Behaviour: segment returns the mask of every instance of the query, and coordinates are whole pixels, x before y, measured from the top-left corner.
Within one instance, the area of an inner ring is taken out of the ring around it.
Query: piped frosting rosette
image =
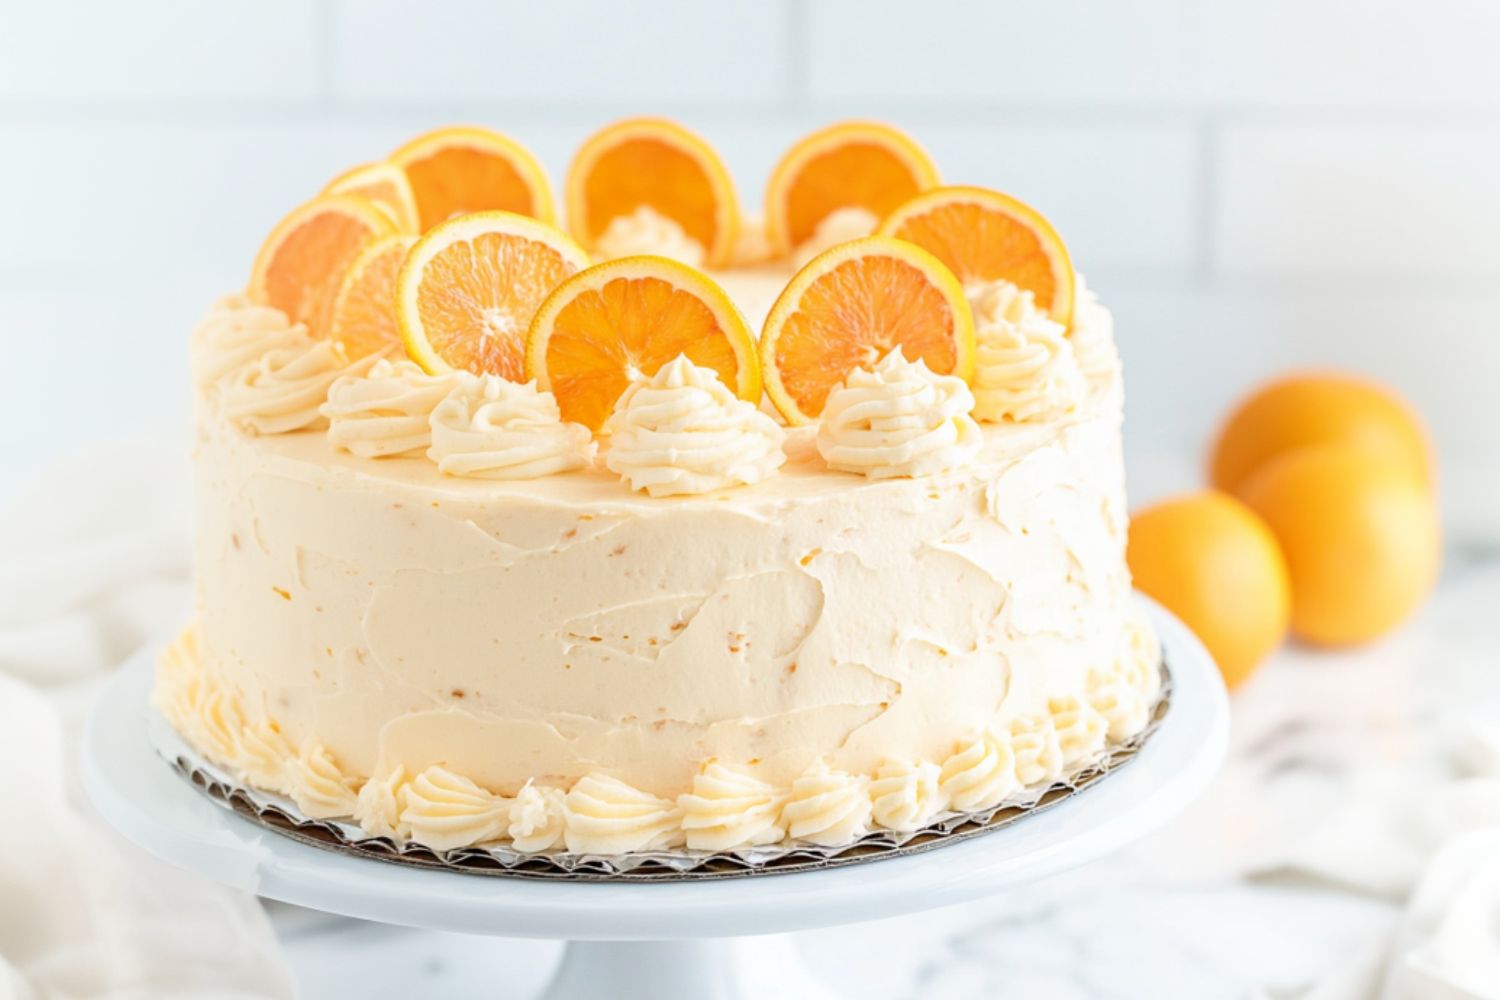
[[[538,390],[534,383],[517,384],[494,376],[463,375],[430,415],[431,446],[426,453],[444,474],[498,480],[532,479],[583,467],[592,462],[596,447],[586,426],[562,421],[557,403],[551,393]]]
[[[1002,280],[979,286],[969,292],[974,317],[977,353],[973,387],[976,418],[990,422],[1009,421],[1024,422],[1050,420],[1074,411],[1086,396],[1087,386],[1063,327],[1036,307],[1032,293]]]

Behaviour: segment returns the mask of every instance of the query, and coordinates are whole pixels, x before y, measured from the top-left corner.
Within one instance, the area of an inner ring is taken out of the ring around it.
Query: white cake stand
[[[832,998],[802,967],[786,938],[747,937],[895,916],[973,900],[1076,867],[1107,855],[1164,823],[1189,803],[1209,781],[1226,753],[1228,706],[1218,670],[1195,636],[1163,610],[1150,607],[1173,674],[1172,703],[1164,722],[1131,762],[1061,803],[992,833],[923,853],[830,870],[709,881],[654,883],[557,883],[418,869],[328,851],[275,834],[206,799],[156,754],[145,735],[151,657],[140,656],[122,668],[94,710],[85,737],[82,759],[84,782],[97,809],[127,838],[167,862],[261,896],[319,910],[400,925],[514,937],[561,938],[570,942],[544,1000],[607,996],[623,998],[691,997],[698,1000],[762,997]]]

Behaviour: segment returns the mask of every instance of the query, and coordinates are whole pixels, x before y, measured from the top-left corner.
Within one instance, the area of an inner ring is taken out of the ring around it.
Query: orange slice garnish
[[[939,188],[914,197],[888,215],[878,232],[917,244],[940,258],[966,286],[1003,279],[1033,293],[1037,305],[1066,327],[1070,324],[1074,305],[1074,272],[1066,246],[1048,220],[1034,209],[1011,196],[983,188],[952,186]]]
[[[702,272],[676,261],[656,256],[633,256],[602,263],[577,274],[558,287],[537,312],[528,337],[527,376],[556,395],[564,419],[598,430],[633,379],[648,378],[681,354],[697,365],[714,369],[724,383],[742,399],[757,403],[761,395],[761,379],[755,342],[742,316],[723,290]]]
[[[376,162],[353,167],[334,178],[324,189],[323,194],[356,194],[364,196],[388,212],[399,230],[406,233],[419,233],[419,217],[414,195],[405,173],[400,167],[388,162]]]
[[[939,171],[926,151],[902,131],[879,122],[849,121],[828,126],[802,138],[782,157],[770,176],[765,195],[765,225],[773,251],[784,256],[813,236],[822,220],[840,208],[857,208],[869,212],[877,222],[908,199],[939,184]]]
[[[739,229],[739,209],[732,179],[717,153],[705,140],[679,124],[664,119],[636,118],[614,123],[591,136],[574,156],[566,178],[566,200],[569,228],[582,245],[591,248],[615,218],[629,215],[644,206],[675,222],[705,249],[705,265],[716,267],[730,261]]]
[[[558,284],[589,265],[588,255],[561,231],[531,218],[508,212],[483,212],[459,217],[434,227],[412,247],[398,275],[396,285],[396,315],[408,356],[431,374],[453,369],[495,374],[517,382],[524,377],[526,335],[537,309]]]
[[[320,337],[328,335],[333,303],[349,266],[372,242],[395,233],[395,225],[388,214],[371,201],[357,194],[323,195],[296,208],[276,225],[256,256],[248,289],[252,301],[282,310],[292,322],[305,323],[312,335]]]
[[[555,220],[554,201],[545,171],[535,157],[517,141],[488,129],[471,126],[452,126],[435,130],[414,138],[392,153],[389,160],[404,170],[414,194],[422,231],[456,216],[483,211],[499,210],[529,216],[550,224]]]
[[[402,338],[395,307],[395,289],[397,276],[410,248],[418,241],[414,235],[403,234],[384,237],[369,245],[351,264],[334,301],[331,324],[331,338],[342,345],[351,361],[402,344]]]
[[[820,254],[797,273],[770,310],[758,348],[767,395],[790,424],[805,424],[819,417],[831,389],[857,367],[872,367],[884,355],[897,346],[910,361],[923,360],[934,373],[971,378],[976,355],[972,316],[960,282],[935,256],[912,244],[886,237],[875,236],[844,243]]]

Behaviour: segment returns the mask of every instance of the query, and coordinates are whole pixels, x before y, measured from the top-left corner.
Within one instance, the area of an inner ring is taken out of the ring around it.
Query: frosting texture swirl
[[[867,209],[856,206],[845,206],[835,210],[820,220],[813,234],[795,248],[792,254],[793,267],[799,270],[821,253],[839,244],[868,236],[874,233],[881,219]]]
[[[338,345],[328,340],[315,340],[303,334],[299,342],[271,348],[254,361],[235,370],[223,382],[223,404],[225,415],[246,431],[261,434],[277,434],[326,426],[328,420],[320,413],[330,387],[342,374],[362,372],[375,360],[373,356],[350,364]]]
[[[678,803],[683,813],[682,823],[688,848],[715,851],[773,843],[783,839],[785,832],[779,822],[782,798],[773,787],[711,759],[705,762],[694,779],[692,792],[679,796]]]
[[[399,820],[408,827],[412,838],[436,851],[450,850],[500,838],[508,823],[508,803],[469,779],[437,764],[423,770],[405,789],[405,805]]]
[[[649,378],[632,383],[618,401],[604,428],[612,436],[605,460],[608,468],[622,477],[632,489],[645,491],[652,497],[703,493],[762,481],[784,463],[784,432],[771,417],[735,396],[712,369],[698,367],[681,354]]]
[[[510,805],[507,831],[515,850],[526,853],[534,853],[554,849],[563,843],[565,822],[564,809],[564,793],[554,787],[539,787],[529,780],[521,789]]]
[[[230,373],[258,359],[269,351],[305,346],[310,339],[303,324],[291,324],[285,314],[274,308],[252,304],[242,293],[220,299],[192,334],[190,350],[190,368],[194,383],[201,388],[217,382]]]
[[[1086,395],[1087,386],[1063,327],[1036,307],[1032,293],[1000,279],[970,290],[970,301],[974,316],[977,351],[973,390],[976,403],[974,413],[981,421],[1047,421],[1075,410]]]
[[[632,212],[614,217],[595,242],[596,255],[602,260],[644,254],[667,257],[701,269],[706,258],[706,248],[698,241],[689,236],[680,224],[643,203]]]
[[[969,414],[975,399],[961,378],[933,374],[923,361],[909,362],[899,348],[891,350],[872,369],[856,368],[827,397],[816,445],[830,468],[863,474],[870,478],[915,477],[943,472],[971,462],[982,446],[982,432]]]
[[[430,413],[431,444],[427,452],[442,473],[455,476],[502,480],[533,479],[586,466],[592,461],[596,447],[586,426],[562,421],[555,397],[549,392],[539,391],[533,383],[517,384],[492,375],[475,376],[462,372],[447,394]]]
[[[1114,338],[1112,313],[1099,302],[1096,294],[1086,287],[1082,275],[1076,275],[1076,296],[1072,327],[1068,335],[1079,369],[1091,388],[1096,388],[1109,382],[1119,369],[1120,359]]]
[[[383,776],[373,776],[360,788],[353,817],[363,829],[372,836],[382,837],[401,842],[411,835],[410,825],[402,820],[402,814],[407,805],[407,790],[412,778],[403,765],[398,764]]]
[[[352,816],[358,804],[355,779],[344,774],[331,754],[321,743],[310,741],[304,745],[300,754],[289,762],[289,793],[300,810],[309,817],[317,819]]]
[[[812,766],[794,781],[783,814],[789,837],[824,846],[839,846],[849,843],[868,832],[872,809],[868,779],[830,769],[824,761]]]
[[[986,731],[956,751],[942,766],[939,786],[952,809],[963,812],[974,812],[993,808],[1017,788],[1016,763],[1013,749],[1009,741],[990,731]]]
[[[942,796],[939,785],[941,769],[931,762],[914,763],[888,759],[879,766],[870,785],[873,819],[879,825],[888,829],[904,832],[914,831],[927,824],[942,808]]]
[[[577,782],[564,798],[565,842],[570,853],[615,854],[666,847],[680,842],[682,813],[673,802],[636,789],[614,778],[599,774],[589,774]]]
[[[383,358],[376,361],[364,375],[342,375],[330,385],[321,413],[329,421],[328,438],[333,445],[365,459],[419,453],[431,444],[430,414],[454,387],[460,373],[430,375],[408,360],[391,361]]]

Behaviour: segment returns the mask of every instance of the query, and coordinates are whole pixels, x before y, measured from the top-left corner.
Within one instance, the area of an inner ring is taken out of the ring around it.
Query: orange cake
[[[588,138],[568,170],[557,209],[547,175],[518,142],[481,128],[449,128],[414,139],[384,161],[351,169],[272,229],[244,289],[216,303],[193,337],[197,506],[195,619],[160,661],[155,703],[195,750],[248,786],[285,797],[302,816],[354,822],[370,836],[442,850],[496,844],[520,852],[616,855],[659,850],[728,851],[782,844],[838,845],[1031,798],[1144,729],[1158,693],[1159,650],[1132,597],[1126,566],[1120,375],[1108,311],[1086,290],[1053,226],[1020,200],[985,188],[941,185],[933,160],[901,131],[871,122],[843,122],[797,142],[771,175],[761,219],[745,219],[729,170],[706,140],[674,122],[635,118]]]

